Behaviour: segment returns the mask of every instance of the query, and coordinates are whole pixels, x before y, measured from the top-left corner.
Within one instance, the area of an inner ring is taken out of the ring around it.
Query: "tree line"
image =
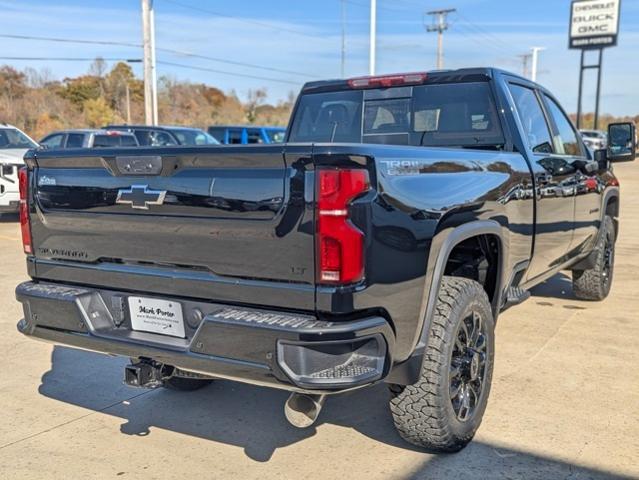
[[[144,94],[143,81],[136,78],[130,66],[122,61],[110,67],[102,59],[96,59],[84,75],[55,80],[49,71],[29,68],[20,71],[8,65],[0,66],[0,122],[12,124],[23,130],[37,140],[51,131],[70,128],[95,128],[111,123],[144,124]],[[158,114],[162,124],[198,126],[204,128],[213,124],[238,124],[249,123],[286,126],[294,100],[294,94],[290,94],[287,100],[272,105],[267,102],[267,91],[261,88],[249,91],[246,100],[241,101],[235,92],[225,92],[205,84],[180,81],[171,77],[159,77],[158,82]]]
[[[85,75],[56,81],[47,70],[25,69],[21,71],[7,65],[0,66],[0,122],[12,124],[23,130],[37,140],[51,131],[70,128],[95,128],[111,123],[124,123],[137,124],[144,123],[144,94],[143,81],[136,78],[130,66],[123,62],[116,63],[109,69],[107,63],[98,58],[92,64]],[[290,93],[288,99],[274,105],[267,102],[267,91],[261,88],[248,91],[247,99],[242,102],[234,92],[226,93],[217,88],[201,83],[193,83],[166,76],[159,79],[158,106],[160,122],[164,124],[196,126],[203,128],[215,124],[239,124],[248,123],[283,126],[287,124],[294,102],[294,93]],[[639,115],[622,117],[603,115],[600,119],[600,128],[605,129],[609,123],[621,121],[633,121],[639,128]],[[587,112],[582,118],[582,128],[592,128],[594,115]],[[570,115],[574,122],[576,115]]]

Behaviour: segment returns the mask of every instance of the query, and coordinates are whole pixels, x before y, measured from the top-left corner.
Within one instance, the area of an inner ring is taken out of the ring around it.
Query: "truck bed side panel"
[[[433,273],[434,263],[443,239],[456,227],[477,220],[493,220],[503,227],[503,240],[509,250],[504,271],[510,273],[514,265],[530,258],[533,235],[533,193],[530,172],[525,159],[519,154],[492,151],[360,145],[316,146],[313,153],[317,164],[330,163],[336,158],[349,158],[356,154],[369,159],[369,165],[376,173],[376,193],[373,199],[363,198],[361,208],[370,208],[370,216],[355,214],[353,220],[366,234],[367,252],[365,288],[345,289],[319,288],[318,293],[318,310],[336,313],[353,309],[386,309],[396,330],[397,340],[396,360],[404,360],[410,355],[421,330],[428,290]]]

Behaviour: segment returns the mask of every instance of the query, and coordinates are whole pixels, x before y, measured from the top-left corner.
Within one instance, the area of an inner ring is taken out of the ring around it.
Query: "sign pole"
[[[569,48],[581,50],[579,81],[577,105],[577,128],[582,128],[582,104],[584,71],[588,69],[597,69],[597,80],[593,129],[599,129],[599,120],[603,59],[603,48],[613,47],[617,45],[619,29],[621,0],[572,0],[571,7],[569,37]],[[585,64],[586,50],[598,50],[598,60],[596,64]]]
[[[599,49],[598,62],[598,75],[597,79],[596,100],[594,122],[594,129],[597,130],[599,121],[599,107],[600,103],[601,83],[602,67],[603,53],[603,49]]]
[[[577,130],[581,128],[582,104],[583,82],[584,62],[585,50],[582,49],[581,52],[580,68],[579,81],[578,93],[577,108],[577,117],[576,122]]]

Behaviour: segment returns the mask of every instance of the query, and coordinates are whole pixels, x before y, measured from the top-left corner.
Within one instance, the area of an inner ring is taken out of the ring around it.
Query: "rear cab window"
[[[475,148],[502,148],[505,140],[492,92],[488,82],[474,82],[446,83],[364,90],[353,90],[308,94],[302,97],[292,125],[290,142],[337,142]]]
[[[110,147],[131,146],[137,146],[137,143],[133,135],[125,135],[103,134],[98,134],[94,136],[93,145],[94,148],[106,148]]]

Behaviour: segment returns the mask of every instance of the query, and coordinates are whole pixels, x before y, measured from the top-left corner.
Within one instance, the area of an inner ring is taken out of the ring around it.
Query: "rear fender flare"
[[[454,247],[464,240],[481,235],[494,235],[499,239],[500,247],[497,284],[492,304],[495,321],[502,301],[503,288],[508,279],[505,276],[509,246],[507,237],[504,233],[504,227],[494,220],[478,220],[455,227],[443,230],[433,238],[429,255],[425,288],[422,297],[420,315],[421,322],[418,327],[411,357],[396,368],[386,380],[387,382],[408,385],[416,382],[420,374],[423,355],[426,347],[440,287],[448,258]]]

